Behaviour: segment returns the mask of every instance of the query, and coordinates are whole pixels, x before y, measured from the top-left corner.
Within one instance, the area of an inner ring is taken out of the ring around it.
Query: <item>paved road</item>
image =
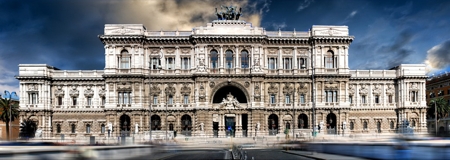
[[[252,156],[254,159],[255,160],[288,160],[292,159],[301,160],[313,160],[310,158],[304,157],[296,155],[290,154],[285,153],[278,149],[249,149],[247,150],[247,158],[248,160],[252,160]]]
[[[173,156],[171,156],[163,159],[168,160],[177,160],[181,159],[186,160],[204,160],[221,159],[225,159],[227,155],[226,155],[228,151],[224,150],[209,150],[205,151],[183,151]],[[231,154],[229,154],[228,157],[231,157]]]

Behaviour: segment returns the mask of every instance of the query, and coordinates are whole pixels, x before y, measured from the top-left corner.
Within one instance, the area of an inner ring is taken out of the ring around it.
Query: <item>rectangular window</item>
[[[182,69],[186,70],[189,69],[190,69],[190,58],[186,57],[183,57],[182,60]]]
[[[283,68],[286,69],[292,69],[292,59],[290,58],[283,58]]]
[[[30,96],[30,104],[37,104],[38,98],[38,94],[36,93],[31,93]]]
[[[270,103],[272,104],[276,103],[276,100],[275,95],[271,94],[273,95],[270,95]]]
[[[173,104],[173,97],[174,96],[170,95],[168,97],[168,104]]]
[[[105,125],[103,123],[101,126],[101,133],[104,134],[105,132]]]
[[[298,63],[297,61],[298,65],[298,69],[306,69],[306,58],[297,58]]]
[[[158,96],[153,96],[153,104],[158,104]]]
[[[62,97],[58,97],[57,99],[58,103],[58,105],[63,105],[62,102]]]
[[[365,104],[366,102],[366,97],[367,96],[363,95],[361,97],[361,103]]]
[[[123,95],[123,104],[129,104],[129,100],[128,97],[129,99],[129,94],[126,92],[124,92]]]
[[[87,124],[86,127],[86,133],[90,133],[90,124]]]
[[[334,65],[333,57],[327,57],[325,58],[326,64],[326,66],[324,67],[329,68],[334,68],[333,63]]]
[[[388,97],[388,103],[393,103],[393,97],[394,96],[390,95]]]
[[[189,102],[189,96],[188,95],[184,95],[183,103],[186,104],[190,103]]]
[[[151,63],[152,69],[158,69],[158,68],[161,64],[160,63],[160,59],[158,58],[152,58]]]
[[[285,102],[286,104],[290,104],[290,95],[286,95],[285,98]]]
[[[276,60],[278,59],[274,58],[269,58],[268,61],[268,68],[271,69],[276,69]]]
[[[130,57],[121,57],[120,60],[120,68],[123,69],[129,69],[130,67]]]
[[[411,102],[417,102],[418,100],[417,99],[418,95],[418,91],[411,91],[410,94],[411,98]],[[442,94],[441,95],[442,91],[440,91],[439,94],[440,97]]]
[[[305,103],[305,96],[306,95],[302,94],[300,96],[300,103],[303,104]]]
[[[92,97],[87,97],[87,106],[91,106],[92,104]]]
[[[378,104],[379,102],[379,96],[377,94],[375,97],[375,103]]]
[[[352,97],[350,94],[349,99],[350,104],[353,104],[353,98],[352,100],[353,95]]]
[[[77,97],[73,97],[72,100],[72,105],[75,106],[77,105]]]
[[[174,58],[170,57],[166,58],[166,69],[171,70],[175,69],[174,68],[174,60],[175,62]]]
[[[103,107],[104,106],[106,102],[106,97],[101,97],[102,101],[101,103]]]
[[[337,100],[337,94],[336,96],[337,92],[335,91],[325,91],[326,97],[326,102],[336,102]]]

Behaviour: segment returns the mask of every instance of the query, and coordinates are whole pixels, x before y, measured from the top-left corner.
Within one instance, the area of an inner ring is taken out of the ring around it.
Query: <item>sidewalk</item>
[[[285,153],[297,155],[310,158],[321,160],[366,160],[363,158],[355,157],[339,155],[330,154],[322,153],[307,151],[300,151],[293,150],[289,151],[282,151]]]

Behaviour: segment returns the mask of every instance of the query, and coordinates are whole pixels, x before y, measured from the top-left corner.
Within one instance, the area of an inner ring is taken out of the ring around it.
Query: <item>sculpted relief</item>
[[[230,93],[229,93],[225,99],[224,97],[221,103],[221,107],[223,108],[224,107],[227,109],[231,109],[242,108],[239,104],[239,103],[235,97]]]

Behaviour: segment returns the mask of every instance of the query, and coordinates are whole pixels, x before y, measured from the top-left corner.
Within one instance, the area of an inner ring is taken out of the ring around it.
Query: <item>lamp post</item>
[[[150,116],[149,121],[149,139],[150,143],[152,140],[152,117],[151,119],[152,115],[152,105],[151,100],[152,102],[151,94],[150,89],[151,91],[151,78],[152,66],[150,61],[149,64],[149,118]],[[158,70],[162,67],[159,65],[157,65],[156,69]]]

